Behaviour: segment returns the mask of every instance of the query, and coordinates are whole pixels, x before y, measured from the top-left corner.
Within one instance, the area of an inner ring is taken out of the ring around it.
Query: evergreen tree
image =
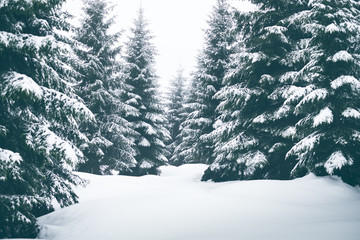
[[[242,179],[267,178],[289,179],[289,162],[285,163],[285,155],[292,145],[292,141],[290,131],[296,122],[290,106],[284,103],[280,93],[287,92],[282,97],[290,97],[292,88],[286,80],[292,77],[293,71],[297,66],[290,57],[293,50],[296,35],[292,25],[287,25],[285,20],[298,11],[302,10],[307,6],[301,1],[252,1],[258,4],[258,11],[251,13],[242,14],[238,13],[238,36],[240,40],[237,47],[237,53],[232,56],[231,67],[224,81],[226,85],[215,97],[221,100],[217,110],[221,113],[218,122],[218,126],[212,134],[218,140],[215,147],[216,162],[206,171],[203,180],[211,179],[218,181]]]
[[[127,87],[124,102],[136,110],[127,112],[126,119],[130,122],[132,127],[136,132],[134,136],[136,154],[135,158],[137,162],[136,166],[132,168],[132,175],[154,174],[158,173],[158,167],[167,163],[165,142],[170,139],[170,135],[165,126],[166,119],[163,111],[163,107],[160,103],[157,91],[157,77],[154,70],[155,55],[156,51],[151,41],[152,37],[149,30],[147,28],[148,24],[144,18],[142,9],[141,8],[135,21],[135,26],[132,30],[132,35],[127,44],[127,54],[125,58],[127,65],[125,71],[125,83]]]
[[[175,147],[171,159],[171,163],[175,165],[180,165],[186,163],[199,163],[199,159],[196,155],[194,146],[198,143],[200,135],[200,131],[197,127],[197,122],[195,117],[197,117],[199,112],[198,109],[201,109],[202,105],[197,102],[200,87],[198,79],[193,78],[187,92],[189,93],[185,95],[185,103],[182,111],[183,113],[183,118],[180,124],[179,129],[179,133],[175,139],[178,143]]]
[[[233,39],[231,32],[232,24],[232,17],[229,4],[224,0],[218,0],[215,6],[208,22],[209,26],[205,33],[205,47],[198,60],[198,68],[194,75],[194,94],[191,98],[194,100],[189,106],[188,111],[190,111],[187,118],[183,124],[183,138],[196,138],[196,141],[190,141],[185,144],[177,155],[182,155],[186,162],[193,162],[212,163],[213,159],[214,140],[210,133],[214,130],[214,124],[218,115],[215,108],[219,105],[219,100],[214,98],[215,94],[221,89],[227,66],[231,52],[231,46]],[[184,136],[189,133],[192,136]]]
[[[56,199],[61,206],[67,206],[77,201],[77,197],[70,186],[81,183],[81,179],[72,173],[72,169],[86,158],[78,147],[88,141],[78,127],[80,123],[94,121],[94,116],[74,92],[71,86],[77,83],[75,78],[78,74],[72,66],[79,62],[70,45],[64,42],[66,38],[62,33],[68,29],[60,9],[62,1],[56,1],[21,0],[17,1],[3,1],[0,6],[0,153],[0,237],[36,237],[38,230],[35,218],[53,210],[51,200]],[[65,42],[71,42],[70,38]]]
[[[77,32],[78,40],[82,45],[78,52],[79,56],[85,63],[81,70],[82,75],[80,84],[78,88],[79,95],[84,99],[86,104],[95,115],[96,123],[82,126],[91,142],[83,148],[88,160],[80,168],[79,170],[98,174],[106,174],[111,173],[113,169],[123,173],[129,172],[136,162],[134,158],[135,153],[128,135],[132,132],[127,121],[123,117],[126,111],[132,110],[121,101],[123,88],[120,76],[120,64],[115,60],[120,51],[120,47],[116,46],[119,34],[108,34],[109,29],[113,23],[113,19],[106,20],[111,10],[105,1],[91,0],[87,0],[84,8],[85,16],[80,28]]]
[[[184,106],[185,100],[184,102],[185,92],[185,78],[183,75],[183,71],[184,70],[180,69],[177,74],[175,78],[171,80],[170,85],[169,101],[167,113],[167,117],[169,126],[169,130],[171,138],[171,140],[168,145],[169,156],[172,157],[175,149],[181,142],[181,138],[179,137],[180,129],[180,124],[182,123],[184,116]]]
[[[353,185],[360,184],[359,139],[360,97],[359,42],[360,21],[359,16],[360,2],[350,0],[332,1],[315,0],[309,2],[310,10],[299,12],[291,21],[299,25],[303,35],[308,36],[302,40],[306,45],[300,57],[306,60],[304,67],[297,73],[298,77],[294,82],[298,87],[306,84],[308,91],[301,95],[294,110],[299,119],[296,125],[294,136],[298,141],[287,154],[288,161],[294,160],[298,161],[291,173],[293,177],[298,177],[310,172],[320,175],[338,175],[346,182]]]
[[[242,50],[232,56],[232,67],[225,78],[226,86],[215,96],[221,100],[218,110],[223,112],[217,129],[212,133],[220,137],[215,149],[217,159],[205,173],[203,180],[212,179],[216,181],[261,178],[277,178],[284,179],[302,176],[310,172],[320,175],[339,175],[346,182],[354,185],[359,183],[358,173],[359,169],[358,156],[358,103],[359,99],[358,42],[359,20],[358,16],[359,4],[353,1],[259,1],[254,1],[259,7],[259,11],[245,15],[239,15],[240,31],[243,41],[239,43]]]

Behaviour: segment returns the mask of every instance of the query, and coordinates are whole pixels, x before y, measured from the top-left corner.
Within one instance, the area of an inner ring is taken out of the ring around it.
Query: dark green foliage
[[[127,43],[127,50],[125,59],[127,64],[125,71],[125,82],[126,90],[124,98],[124,102],[131,107],[126,113],[126,120],[130,122],[132,129],[136,131],[133,136],[135,145],[136,153],[135,157],[137,164],[132,169],[132,175],[156,174],[158,167],[167,163],[166,152],[166,147],[164,143],[170,139],[169,133],[165,127],[166,118],[163,111],[163,107],[160,103],[157,93],[157,77],[153,68],[154,65],[155,49],[151,42],[152,37],[147,27],[147,23],[144,18],[142,9],[140,9],[138,17],[135,21],[135,25],[132,31],[132,35]]]
[[[84,63],[80,71],[82,73],[81,82],[78,88],[79,95],[84,99],[85,103],[95,115],[96,122],[89,125],[83,125],[82,127],[86,133],[86,137],[90,139],[90,143],[84,146],[84,152],[88,159],[85,163],[80,166],[79,170],[97,174],[108,174],[115,170],[121,173],[127,173],[131,171],[130,168],[136,164],[134,157],[135,153],[132,147],[132,142],[129,138],[132,132],[127,121],[123,117],[130,107],[124,104],[121,100],[123,93],[123,84],[119,74],[121,67],[116,59],[120,52],[120,48],[117,42],[120,34],[108,34],[109,29],[113,23],[113,19],[105,20],[110,11],[105,1],[87,1],[84,9],[86,16],[82,23],[82,27],[77,31],[77,40],[84,45],[77,51]]]
[[[359,174],[358,162],[359,156],[359,110],[360,98],[359,83],[360,74],[359,67],[359,27],[360,21],[358,17],[360,12],[360,3],[346,0],[338,1],[319,1],[310,2],[311,9],[304,14],[305,18],[301,19],[302,25],[301,30],[310,36],[307,40],[307,55],[302,57],[308,61],[301,71],[303,79],[307,80],[310,91],[301,98],[295,109],[295,113],[300,118],[296,125],[296,133],[295,137],[299,139],[298,143],[287,154],[288,159],[296,158],[297,162],[296,166],[291,173],[295,178],[304,172],[313,172],[319,175],[339,175],[344,181],[353,185],[359,184],[357,175]],[[313,27],[309,24],[318,23]],[[301,83],[295,82],[296,86]]]
[[[236,14],[238,21],[237,31],[239,38],[237,53],[232,55],[231,67],[224,79],[226,86],[214,96],[221,101],[217,109],[221,113],[218,126],[213,132],[217,139],[215,149],[216,160],[205,173],[203,180],[212,179],[219,181],[261,178],[284,179],[303,176],[311,171],[319,176],[328,175],[339,175],[345,181],[353,185],[357,183],[358,157],[359,137],[358,127],[359,111],[359,80],[358,53],[359,19],[359,3],[352,1],[254,1],[261,10],[246,14]]]
[[[214,160],[213,152],[215,143],[214,138],[210,133],[214,130],[214,126],[219,114],[215,111],[220,101],[214,97],[221,88],[223,79],[229,62],[229,57],[232,51],[230,47],[234,39],[231,33],[232,23],[232,17],[229,5],[226,0],[219,0],[213,10],[212,14],[208,23],[209,27],[205,33],[205,46],[202,53],[198,59],[197,71],[194,73],[191,94],[188,98],[187,109],[188,115],[182,124],[181,137],[183,142],[175,151],[174,161],[185,163],[193,162],[212,163]]]
[[[73,191],[71,186],[81,183],[81,179],[72,173],[72,169],[80,162],[84,160],[84,156],[77,146],[85,142],[78,127],[81,122],[93,122],[93,114],[82,104],[81,100],[70,86],[76,83],[75,78],[80,74],[71,67],[77,60],[68,43],[72,41],[61,35],[61,31],[54,33],[54,28],[65,31],[68,27],[63,19],[60,9],[62,1],[20,1],[4,1],[0,8],[1,23],[0,28],[0,194],[1,208],[0,237],[35,237],[38,231],[36,218],[53,210],[51,202],[54,198],[63,207],[77,202],[77,197]]]
[[[169,129],[171,140],[168,144],[169,158],[171,162],[176,158],[174,156],[173,159],[170,159],[174,154],[175,148],[181,144],[181,137],[179,136],[180,132],[180,126],[186,115],[184,111],[185,95],[185,78],[182,71],[184,70],[180,69],[175,77],[170,83],[169,101],[167,113],[167,118],[169,125]]]

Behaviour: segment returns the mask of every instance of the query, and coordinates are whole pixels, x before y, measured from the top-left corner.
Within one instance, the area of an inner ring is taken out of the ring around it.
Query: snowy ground
[[[360,191],[331,178],[319,178],[312,175],[292,181],[259,181],[216,183],[199,181],[206,165],[185,165],[180,167],[163,167],[161,176],[128,177],[124,176],[101,176],[79,173],[80,176],[91,181],[87,188],[80,188],[76,191],[80,197],[80,204],[56,211],[38,219],[42,225],[41,238],[45,239],[72,240],[86,239],[91,240],[196,240],[315,240],[358,240],[360,235]]]

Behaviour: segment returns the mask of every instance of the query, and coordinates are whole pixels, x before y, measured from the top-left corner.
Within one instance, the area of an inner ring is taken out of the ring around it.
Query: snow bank
[[[79,172],[80,177],[90,180],[88,187],[76,189],[80,199],[80,204],[56,211],[38,219],[42,225],[41,238],[76,240],[80,239],[95,240],[101,239],[150,240],[265,240],[300,240],[339,239],[356,240],[360,234],[360,192],[336,179],[314,177],[313,175],[291,181],[257,181],[216,183],[199,181],[206,165],[185,165],[180,167],[163,167],[161,176],[128,177],[124,176],[96,176]]]

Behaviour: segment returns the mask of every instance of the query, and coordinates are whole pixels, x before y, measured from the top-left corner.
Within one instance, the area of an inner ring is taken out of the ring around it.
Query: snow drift
[[[39,219],[42,228],[40,238],[76,240],[81,239],[94,240],[103,239],[146,240],[256,240],[278,240],[285,239],[300,240],[339,239],[356,240],[360,234],[360,192],[336,179],[317,177],[311,174],[303,178],[290,181],[243,181],[219,183],[207,182],[199,182],[206,165],[184,165],[180,167],[161,167],[161,176],[128,177],[124,176],[100,176],[78,173],[81,177],[89,180],[89,185],[85,188],[78,188],[77,193],[80,198],[80,204],[56,211]]]

